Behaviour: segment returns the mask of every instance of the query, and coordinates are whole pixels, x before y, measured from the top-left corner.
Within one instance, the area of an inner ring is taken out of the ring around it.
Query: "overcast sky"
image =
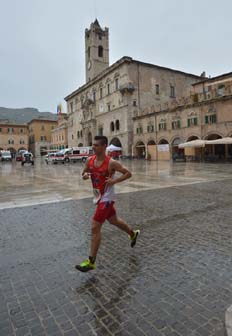
[[[135,59],[199,75],[204,69],[207,75],[213,76],[232,71],[231,63],[232,57],[232,0],[226,0],[129,0],[84,0],[0,0],[0,106],[9,107],[35,107],[42,111],[50,111],[55,113],[57,104],[61,102],[66,109],[63,98],[85,82],[84,31],[97,17],[102,27],[109,26],[110,40],[110,65],[123,56],[130,56]]]

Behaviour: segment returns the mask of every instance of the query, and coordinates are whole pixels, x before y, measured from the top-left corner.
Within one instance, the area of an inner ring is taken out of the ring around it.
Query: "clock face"
[[[91,67],[91,61],[88,61],[87,65],[88,71]]]

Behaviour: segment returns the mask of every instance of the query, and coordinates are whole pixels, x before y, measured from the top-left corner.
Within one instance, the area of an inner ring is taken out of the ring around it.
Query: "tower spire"
[[[101,28],[100,24],[99,23],[97,18],[96,18],[93,24],[95,26],[99,28]]]

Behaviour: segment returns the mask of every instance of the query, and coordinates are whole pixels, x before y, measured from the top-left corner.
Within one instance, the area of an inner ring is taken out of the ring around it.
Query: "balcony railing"
[[[122,94],[128,93],[132,94],[135,89],[134,85],[133,84],[129,82],[130,83],[126,83],[120,86],[119,89]]]

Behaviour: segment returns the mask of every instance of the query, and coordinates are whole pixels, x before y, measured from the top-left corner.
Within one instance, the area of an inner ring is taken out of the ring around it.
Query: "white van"
[[[85,162],[89,156],[90,156],[93,154],[93,150],[92,147],[71,147],[73,148],[66,149],[65,152],[65,162],[73,162],[80,161]]]
[[[1,161],[12,161],[12,159],[11,152],[9,151],[1,151]]]

